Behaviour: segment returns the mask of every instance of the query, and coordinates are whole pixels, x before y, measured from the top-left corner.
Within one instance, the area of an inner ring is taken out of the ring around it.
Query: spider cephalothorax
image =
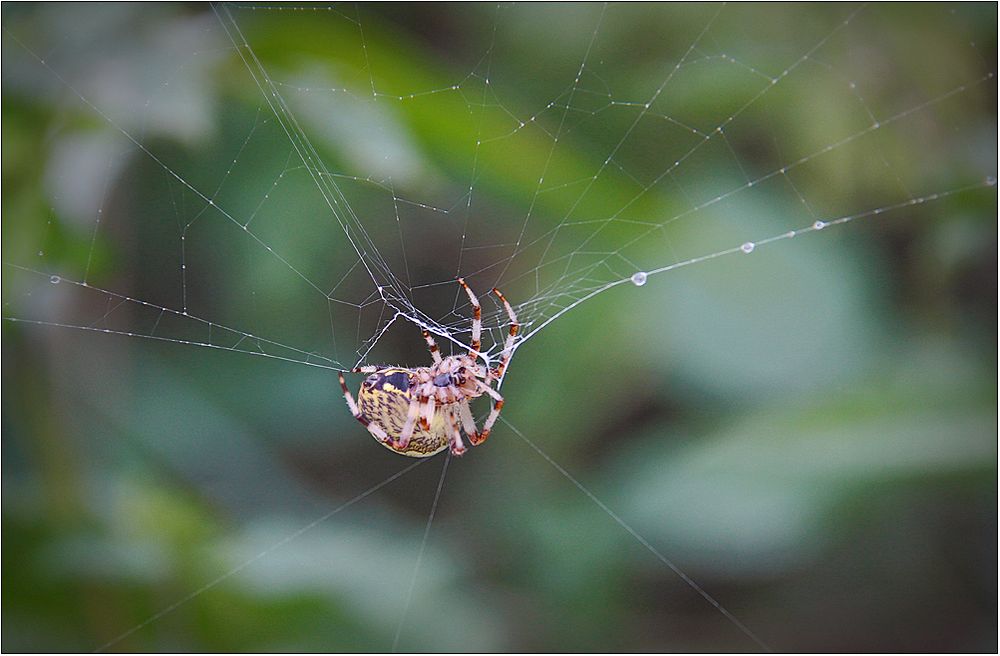
[[[460,437],[463,429],[472,445],[481,444],[488,436],[504,404],[503,397],[490,385],[500,378],[510,358],[519,325],[512,307],[497,289],[492,290],[504,306],[510,320],[509,332],[496,369],[491,369],[485,364],[479,364],[482,331],[481,308],[475,295],[463,280],[459,279],[459,283],[467,293],[473,308],[472,338],[469,354],[442,357],[434,340],[427,330],[423,334],[433,361],[432,366],[409,369],[377,365],[355,368],[353,372],[370,374],[361,385],[356,403],[348,389],[342,373],[339,377],[346,401],[354,417],[365,426],[378,441],[391,450],[411,457],[426,457],[439,452],[450,445],[453,455],[462,455],[466,449]],[[493,398],[493,407],[480,433],[477,429],[468,401],[485,394]]]

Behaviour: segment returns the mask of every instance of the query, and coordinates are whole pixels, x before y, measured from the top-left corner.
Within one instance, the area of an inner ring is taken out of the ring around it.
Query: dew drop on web
[[[647,276],[646,272],[640,271],[635,273],[631,277],[631,282],[637,286],[641,286],[645,284],[647,280]]]

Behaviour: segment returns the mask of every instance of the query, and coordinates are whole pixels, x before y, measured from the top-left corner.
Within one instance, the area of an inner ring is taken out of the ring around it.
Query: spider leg
[[[459,427],[459,421],[453,411],[448,411],[447,420],[451,430],[450,449],[453,456],[462,456],[467,450],[461,439],[461,431]]]
[[[426,431],[430,431],[430,424],[433,419],[435,410],[436,403],[434,397],[423,397],[420,401],[421,405],[420,412],[420,426]]]
[[[406,448],[413,434],[416,423],[419,415],[420,403],[417,396],[413,396],[410,401],[406,420],[398,438],[394,442],[394,447],[401,449]]]
[[[462,425],[472,445],[476,446],[482,443],[485,438],[481,438],[476,426],[475,421],[470,409],[467,399],[458,404],[458,410]]]
[[[428,330],[423,330],[423,336],[427,344],[430,353],[435,364],[440,363],[442,360],[439,350],[439,348]]]
[[[475,358],[479,356],[481,345],[481,332],[482,328],[481,313],[481,307],[475,295],[470,288],[465,282],[463,278],[459,278],[458,282],[465,290],[469,298],[473,308],[472,332],[469,356]]]
[[[382,442],[388,442],[389,438],[386,432],[376,423],[372,422],[362,414],[347,386],[342,372],[338,372],[339,381],[345,396],[345,399],[354,418],[367,428],[370,433],[377,439]]]
[[[352,373],[368,373],[366,374],[374,373],[385,367],[378,365],[366,365],[368,366],[356,367],[351,370]]]
[[[504,400],[500,393],[485,383],[480,380],[475,381],[479,387],[497,402],[502,404]]]
[[[500,378],[512,355],[512,349],[520,328],[520,326],[513,309],[509,302],[497,288],[493,288],[492,291],[501,301],[507,313],[510,320],[509,332],[501,355],[499,364],[494,374],[496,378]]]
[[[494,424],[499,416],[504,404],[504,400],[502,396],[487,384],[477,380],[478,386],[492,397],[494,401],[491,411],[486,421],[480,434],[478,443],[472,440],[471,435],[469,440],[476,444],[480,444],[486,440],[489,435]]]

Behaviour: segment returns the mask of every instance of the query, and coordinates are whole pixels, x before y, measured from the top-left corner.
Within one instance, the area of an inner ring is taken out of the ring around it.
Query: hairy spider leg
[[[408,445],[411,438],[419,415],[420,404],[417,396],[412,396],[409,403],[407,418],[398,438],[393,443],[394,447],[401,449],[405,449]]]
[[[465,290],[469,298],[473,308],[472,335],[471,340],[469,356],[474,358],[478,358],[480,354],[482,322],[481,321],[481,307],[476,296],[471,289],[466,283],[463,278],[459,278],[458,282]]]
[[[490,413],[483,427],[482,431],[478,436],[478,440],[470,435],[470,442],[475,446],[485,442],[489,435],[492,428],[499,416],[504,404],[504,399],[498,392],[488,385],[482,382],[477,380],[478,387],[491,396],[494,402]]]
[[[509,332],[501,355],[499,364],[494,374],[497,379],[501,377],[509,361],[512,354],[512,349],[520,328],[519,323],[512,307],[505,297],[496,287],[491,290],[501,301],[505,309],[510,320]]]
[[[483,441],[480,437],[476,424],[469,405],[468,401],[463,401],[458,406],[459,417],[463,427],[472,444],[477,445]]]
[[[436,401],[433,397],[425,396],[421,398],[420,417],[419,419],[421,427],[426,431],[430,430],[430,424],[433,419],[436,405]]]
[[[423,330],[422,333],[433,361],[435,365],[442,361],[439,348],[428,330]]]

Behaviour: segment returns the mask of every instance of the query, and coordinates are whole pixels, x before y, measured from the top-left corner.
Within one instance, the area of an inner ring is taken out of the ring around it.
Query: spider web
[[[847,267],[835,258],[844,231],[871,221],[934,221],[971,193],[995,200],[995,122],[983,126],[973,108],[995,95],[994,62],[975,41],[960,50],[961,58],[925,66],[918,40],[896,39],[899,13],[882,6],[828,6],[799,24],[794,12],[756,6],[577,6],[565,8],[566,23],[552,26],[548,5],[471,7],[454,46],[419,42],[419,11],[393,19],[361,5],[230,5],[189,13],[161,5],[154,16],[102,7],[89,22],[61,8],[6,15],[4,90],[50,108],[53,136],[39,138],[52,154],[50,167],[26,184],[37,196],[33,206],[3,208],[23,215],[4,239],[4,318],[31,333],[52,329],[125,337],[128,350],[176,347],[182,368],[196,367],[205,348],[329,371],[376,363],[426,364],[416,326],[433,332],[447,351],[467,349],[471,309],[454,280],[464,276],[483,302],[485,358],[495,360],[506,333],[506,315],[487,291],[498,286],[512,303],[523,326],[508,376],[549,332],[608,295],[632,293],[633,320],[609,320],[618,334],[657,341],[646,292],[670,282],[669,273],[696,266],[740,277],[743,265],[720,262],[780,253],[771,275],[802,276],[802,285],[829,285]],[[543,450],[523,417],[511,428],[747,636],[763,645],[753,632]],[[409,609],[448,466],[445,459],[401,616]],[[967,39],[969,14],[938,6],[943,41]],[[299,527],[180,602],[185,603],[315,526]],[[928,155],[913,162],[902,144],[915,137],[928,142]],[[81,380],[96,381],[107,369],[81,359]],[[171,604],[116,640],[144,628],[178,606]]]

